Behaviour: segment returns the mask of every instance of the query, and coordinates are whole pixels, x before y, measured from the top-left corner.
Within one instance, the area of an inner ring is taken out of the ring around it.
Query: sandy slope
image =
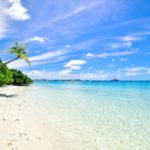
[[[34,116],[33,110],[26,102],[21,96],[23,91],[28,87],[21,87],[7,86],[9,87],[0,88],[0,94],[4,94],[8,95],[17,94],[17,95],[18,96],[9,98],[1,97],[0,95],[0,150],[52,150],[51,143],[45,139],[41,132],[40,131],[37,120]]]

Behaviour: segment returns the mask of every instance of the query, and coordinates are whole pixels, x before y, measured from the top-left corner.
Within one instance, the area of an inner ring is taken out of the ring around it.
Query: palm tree
[[[26,48],[27,48],[25,44],[19,44],[19,42],[15,42],[15,45],[7,50],[7,52],[9,52],[11,54],[15,54],[16,56],[17,57],[4,63],[0,65],[0,66],[7,65],[7,64],[19,59],[23,59],[24,60],[30,65],[31,65],[31,63],[28,58],[28,52],[26,52]]]

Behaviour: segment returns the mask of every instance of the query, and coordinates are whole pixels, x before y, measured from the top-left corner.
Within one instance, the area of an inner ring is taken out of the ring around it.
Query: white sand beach
[[[41,133],[36,119],[34,119],[34,114],[30,108],[22,98],[21,95],[24,90],[28,87],[22,87],[8,86],[6,87],[0,88],[0,94],[4,94],[8,95],[17,94],[17,96],[8,98],[0,96],[0,146],[0,150],[51,150],[51,144],[45,139]]]

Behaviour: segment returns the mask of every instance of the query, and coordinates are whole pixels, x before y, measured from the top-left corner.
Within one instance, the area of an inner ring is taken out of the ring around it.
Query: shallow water
[[[40,121],[39,126],[41,127],[41,131],[48,140],[52,141],[52,146],[54,150],[150,150],[150,82],[91,82],[87,81],[83,82],[64,82],[60,81],[54,82],[36,82],[28,88],[28,90],[24,93],[24,97],[36,107],[36,111],[38,118]]]

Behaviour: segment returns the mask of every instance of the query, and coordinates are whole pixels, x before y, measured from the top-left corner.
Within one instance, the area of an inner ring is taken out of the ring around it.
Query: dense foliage
[[[26,75],[21,72],[21,71],[13,69],[9,70],[11,71],[13,77],[13,81],[12,84],[15,85],[27,85],[32,83],[33,82],[32,79],[31,79]]]
[[[13,82],[13,78],[12,74],[10,70],[6,65],[2,65],[0,68],[0,86],[7,85],[7,84],[11,84]],[[2,64],[1,60],[0,63],[1,64]]]
[[[0,68],[0,86],[8,85],[12,84],[13,85],[27,85],[32,83],[33,82],[32,79],[31,79],[26,75],[25,75],[20,71],[14,69],[10,69],[5,65],[1,65]],[[0,63],[1,64],[2,64],[1,60]]]

